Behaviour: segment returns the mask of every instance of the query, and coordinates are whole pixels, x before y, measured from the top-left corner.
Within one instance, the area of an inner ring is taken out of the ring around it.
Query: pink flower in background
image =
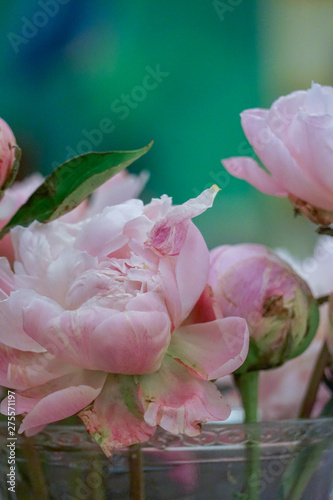
[[[239,367],[246,357],[248,346],[247,323],[241,318],[216,319],[203,325],[182,325],[205,288],[209,269],[209,253],[201,234],[190,220],[211,206],[217,190],[214,186],[196,198],[176,207],[166,195],[145,206],[137,199],[105,209],[100,213],[73,224],[60,220],[46,224],[34,223],[28,228],[17,227],[11,232],[16,260],[13,273],[6,259],[0,259],[0,277],[2,300],[0,304],[0,384],[17,390],[16,405],[17,412],[26,414],[20,429],[30,435],[36,433],[47,424],[78,413],[89,431],[108,455],[116,448],[148,439],[159,425],[170,432],[194,435],[200,432],[200,422],[227,419],[230,411],[211,380],[228,374]],[[233,334],[235,339],[231,346],[228,340]],[[6,402],[2,403],[2,410],[6,411]]]
[[[241,123],[246,136],[258,157],[269,172],[260,167],[254,159],[249,157],[237,157],[221,160],[224,166],[231,175],[245,180],[264,193],[277,196],[288,196],[298,209],[314,222],[327,225],[333,221],[333,88],[313,83],[311,89],[304,91],[296,91],[275,101],[269,110],[256,108],[243,111],[241,115]]]
[[[252,369],[263,369],[278,366],[296,355],[301,347],[306,343],[311,341],[310,335],[314,334],[309,324],[313,314],[317,317],[318,312],[315,301],[307,284],[283,261],[267,248],[261,245],[247,244],[218,247],[211,251],[211,261],[208,282],[208,286],[200,299],[193,314],[197,314],[197,319],[208,320],[239,315],[247,320],[250,336],[250,345],[253,349],[248,361]]]
[[[9,175],[13,165],[15,158],[15,152],[16,140],[12,131],[8,125],[4,120],[0,118],[0,188],[4,184]]]

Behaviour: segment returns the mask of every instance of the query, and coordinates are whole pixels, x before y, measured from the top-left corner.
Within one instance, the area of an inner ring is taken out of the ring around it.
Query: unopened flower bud
[[[14,135],[12,131],[8,125],[4,120],[0,118],[0,187],[3,186],[11,171],[15,158],[15,152],[16,140]]]
[[[198,304],[205,316],[225,317],[236,316],[246,318],[250,334],[250,349],[247,359],[239,371],[257,370],[275,367],[300,354],[308,347],[317,329],[319,318],[318,307],[308,286],[303,279],[298,276],[290,266],[278,257],[271,251],[263,246],[250,244],[231,246],[222,246],[215,249],[211,252],[211,267],[208,281],[209,285]]]

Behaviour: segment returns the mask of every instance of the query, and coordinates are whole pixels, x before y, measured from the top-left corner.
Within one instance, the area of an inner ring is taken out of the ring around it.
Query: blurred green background
[[[142,198],[146,200],[167,193],[179,204],[215,182],[223,188],[213,208],[196,220],[210,247],[225,243],[258,242],[272,247],[283,246],[302,256],[311,251],[315,238],[313,227],[303,218],[294,219],[291,205],[288,201],[263,195],[244,182],[231,178],[221,166],[220,159],[243,154],[248,147],[240,125],[239,114],[244,108],[267,107],[279,96],[301,88],[309,88],[312,80],[322,84],[332,84],[333,6],[331,1],[243,0],[169,0],[165,2],[142,0],[125,1],[51,0],[29,1],[14,0],[1,5],[0,114],[11,126],[23,151],[22,176],[39,169],[45,175],[68,157],[91,150],[137,149],[154,140],[152,150],[132,167],[132,171],[149,170],[152,175]]]

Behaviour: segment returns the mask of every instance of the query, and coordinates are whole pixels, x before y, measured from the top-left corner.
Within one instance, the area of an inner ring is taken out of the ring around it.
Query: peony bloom
[[[209,269],[209,253],[202,236],[191,220],[211,206],[218,188],[214,187],[176,208],[167,196],[154,200],[146,206],[139,200],[131,200],[105,209],[100,213],[76,223],[57,220],[47,224],[33,223],[28,228],[16,227],[11,233],[16,259],[13,273],[5,259],[0,259],[1,272],[0,333],[0,384],[16,390],[16,412],[26,414],[19,431],[32,435],[47,424],[78,413],[86,427],[108,455],[115,449],[148,439],[159,425],[170,432],[194,435],[200,432],[200,422],[226,419],[230,411],[211,380],[228,374],[239,367],[247,355],[248,339],[246,322],[240,318],[216,319],[203,325],[182,325],[205,287]],[[233,333],[236,340],[231,347],[226,340]],[[6,411],[6,402],[2,403],[2,410]]]
[[[313,83],[311,89],[304,91],[296,91],[275,101],[269,110],[256,108],[243,111],[241,115],[241,123],[246,136],[258,157],[269,172],[260,167],[254,159],[249,157],[238,157],[221,160],[228,172],[238,178],[246,180],[259,190],[267,194],[278,196],[289,196],[296,208],[302,212],[311,220],[319,224],[329,225],[333,220],[333,152],[332,148],[333,134],[333,88]]]
[[[256,370],[275,367],[294,357],[302,352],[311,341],[318,321],[318,308],[307,284],[283,261],[268,249],[259,245],[243,244],[232,246],[221,246],[211,251],[211,261],[208,282],[208,286],[199,301],[196,310],[197,317],[207,320],[232,316],[240,316],[247,320],[250,336],[250,352],[244,367]]]
[[[2,187],[7,179],[9,175],[13,165],[15,158],[15,152],[16,140],[12,131],[8,125],[4,120],[0,118],[0,187]]]

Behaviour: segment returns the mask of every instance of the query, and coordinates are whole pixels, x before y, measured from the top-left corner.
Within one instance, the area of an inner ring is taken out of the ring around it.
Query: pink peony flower
[[[6,259],[0,259],[0,286],[2,298],[0,305],[0,384],[16,390],[16,412],[26,414],[19,431],[32,436],[47,424],[78,413],[86,427],[108,455],[115,449],[148,439],[159,425],[172,433],[199,434],[201,422],[226,419],[230,411],[211,380],[228,374],[239,367],[247,355],[248,339],[246,322],[240,318],[215,319],[203,325],[182,325],[205,287],[209,269],[209,253],[201,233],[190,220],[211,206],[217,190],[215,186],[176,208],[166,195],[144,206],[140,200],[133,200],[105,209],[100,213],[76,223],[57,220],[47,224],[33,223],[27,228],[17,227],[11,232],[16,260],[13,273]],[[231,347],[227,340],[232,334],[236,338]],[[2,412],[7,409],[3,401]]]
[[[223,317],[238,316],[245,318],[248,324],[250,336],[250,352],[244,368],[257,370],[275,367],[299,354],[312,339],[318,320],[318,308],[307,284],[284,262],[272,252],[263,246],[250,244],[231,246],[221,246],[211,251],[211,261],[208,282],[208,286],[201,297],[193,314],[197,314],[197,320],[210,320]]]
[[[333,132],[333,88],[313,83],[311,89],[304,91],[296,91],[275,101],[269,110],[256,108],[243,111],[241,115],[242,127],[255,152],[269,172],[260,167],[254,159],[249,157],[238,157],[221,160],[228,172],[238,178],[246,180],[259,190],[267,194],[278,196],[288,196],[297,208],[311,220],[317,223],[327,225],[333,222],[333,154],[332,148]]]
[[[0,187],[3,186],[11,171],[15,158],[15,152],[16,140],[12,131],[8,125],[4,120],[0,118]]]

